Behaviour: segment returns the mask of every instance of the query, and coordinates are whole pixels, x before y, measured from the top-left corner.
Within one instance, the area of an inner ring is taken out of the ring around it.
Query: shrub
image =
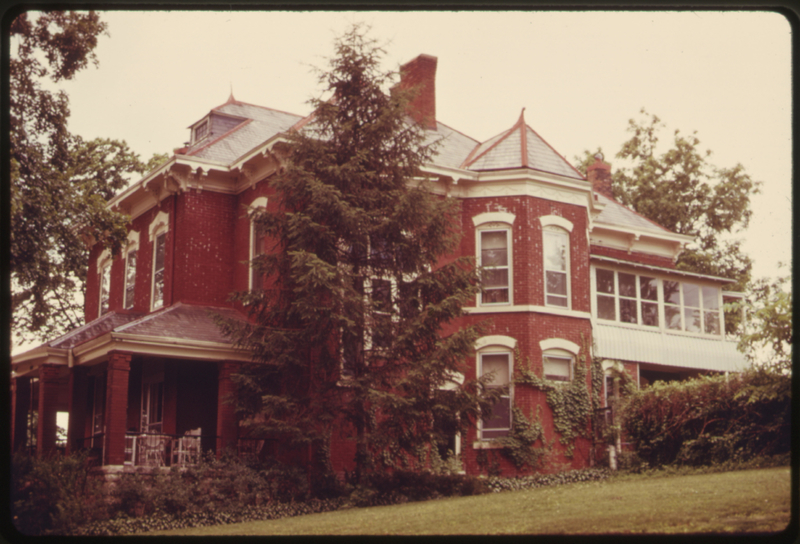
[[[610,470],[603,468],[589,468],[549,474],[536,474],[509,478],[495,477],[490,477],[485,480],[485,484],[492,492],[511,491],[517,491],[527,489],[532,489],[545,486],[560,485],[579,482],[598,481],[608,478],[611,474]]]
[[[737,375],[704,377],[684,382],[658,383],[629,397],[623,410],[623,431],[643,463],[653,467],[675,463],[694,466],[706,465],[786,453],[790,447],[790,377],[774,371],[759,369],[753,369]]]
[[[24,452],[16,452],[12,458],[11,483],[11,511],[13,523],[20,532],[27,535],[64,534],[72,532],[77,526],[92,518],[100,517],[105,514],[102,501],[97,500],[101,493],[95,482],[88,478],[87,454],[64,455],[56,453],[35,458]]]
[[[374,473],[362,484],[356,487],[350,496],[350,502],[355,506],[361,507],[402,503],[410,501],[422,501],[442,497],[475,495],[489,492],[481,479],[475,477],[462,474],[435,473],[426,471],[418,472],[407,470],[396,470],[388,473]]]

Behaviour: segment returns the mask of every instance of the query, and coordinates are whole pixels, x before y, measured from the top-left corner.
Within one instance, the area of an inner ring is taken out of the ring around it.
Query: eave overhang
[[[700,274],[671,268],[661,267],[633,261],[622,260],[600,255],[590,254],[590,261],[597,262],[602,262],[615,265],[647,270],[666,274],[687,277],[695,279],[710,281],[717,283],[735,284],[736,280],[717,276]]]

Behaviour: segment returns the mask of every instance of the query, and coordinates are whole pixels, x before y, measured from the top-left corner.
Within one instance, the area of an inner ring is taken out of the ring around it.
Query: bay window
[[[574,358],[572,354],[564,350],[556,349],[552,349],[544,352],[543,357],[543,364],[544,378],[549,381],[563,382],[567,382],[571,381],[572,377]]]
[[[165,250],[165,245],[166,233],[162,232],[156,236],[154,243],[153,270],[152,309],[157,309],[162,307],[164,303],[164,290]]]
[[[134,249],[129,251],[126,256],[125,282],[124,299],[123,305],[124,309],[130,309],[134,306],[135,290],[136,264],[137,260],[137,250]]]

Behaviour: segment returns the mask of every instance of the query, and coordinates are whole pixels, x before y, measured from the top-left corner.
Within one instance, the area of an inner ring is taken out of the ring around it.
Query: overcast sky
[[[188,126],[228,99],[231,89],[238,100],[303,115],[310,111],[306,101],[321,90],[310,65],[324,67],[334,39],[356,21],[371,25],[370,35],[386,46],[385,68],[392,69],[423,52],[438,57],[436,92],[438,120],[478,140],[485,140],[511,127],[524,107],[526,122],[571,163],[584,150],[601,146],[612,167],[621,143],[627,139],[626,123],[644,107],[668,124],[662,140],[670,140],[671,129],[697,133],[703,149],[712,149],[712,164],[729,168],[740,162],[754,179],[764,182],[763,193],[752,200],[754,215],[750,228],[739,236],[753,259],[755,277],[778,275],[777,262],[791,260],[791,150],[790,25],[780,14],[764,12],[438,12],[375,13],[371,12],[101,12],[111,34],[98,40],[99,68],[88,68],[62,87],[69,93],[71,107],[70,130],[86,138],[103,137],[123,139],[145,160],[155,153],[170,153],[189,139]]]

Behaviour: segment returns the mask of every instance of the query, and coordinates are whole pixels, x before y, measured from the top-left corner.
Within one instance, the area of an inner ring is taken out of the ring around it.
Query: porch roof
[[[52,341],[12,357],[12,369],[16,373],[34,374],[41,364],[71,365],[103,360],[108,352],[117,349],[133,352],[176,357],[184,354],[191,357],[217,359],[221,357],[239,360],[249,358],[245,353],[234,348],[233,343],[223,335],[215,321],[215,316],[244,321],[246,317],[240,312],[231,308],[187,305],[182,303],[176,304],[150,314],[110,312]]]

